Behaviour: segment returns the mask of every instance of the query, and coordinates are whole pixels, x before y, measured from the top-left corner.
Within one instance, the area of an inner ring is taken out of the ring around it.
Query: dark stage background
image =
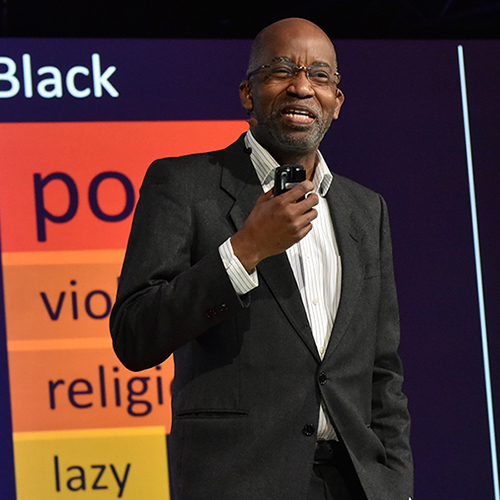
[[[500,153],[499,82],[500,41],[490,40],[498,36],[500,2],[358,2],[355,13],[346,2],[310,2],[307,7],[273,8],[272,12],[257,6],[206,7],[147,2],[130,9],[110,3],[75,2],[71,11],[60,2],[35,3],[24,0],[9,2],[3,1],[1,54],[20,62],[22,54],[29,51],[42,64],[55,64],[62,68],[87,63],[91,53],[100,52],[102,60],[117,67],[112,83],[121,90],[119,99],[78,100],[68,96],[49,102],[36,95],[28,100],[21,96],[0,100],[1,122],[32,122],[216,120],[246,119],[237,96],[237,87],[245,72],[249,41],[260,28],[276,19],[293,15],[305,16],[321,25],[336,41],[346,100],[340,117],[324,140],[322,151],[333,170],[381,192],[388,202],[391,217],[402,323],[402,355],[406,371],[406,385],[413,421],[412,439],[416,466],[416,498],[429,500],[456,499],[497,500],[494,493],[478,297],[457,48],[460,43],[464,47],[471,131],[494,410],[500,411],[500,333],[499,288]],[[14,487],[6,351],[2,340],[1,359],[1,498],[15,498]],[[93,37],[160,38],[164,40],[39,40],[8,37]],[[187,60],[203,78],[194,80],[182,70]],[[407,40],[403,38],[457,39],[436,41]],[[359,40],[363,38],[385,38],[389,40]]]

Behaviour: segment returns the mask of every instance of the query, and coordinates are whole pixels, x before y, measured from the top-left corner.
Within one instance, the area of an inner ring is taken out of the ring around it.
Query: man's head
[[[336,53],[330,39],[319,27],[307,20],[296,18],[290,18],[274,23],[260,32],[257,36],[251,50],[247,79],[240,86],[240,95],[243,106],[252,114],[252,132],[258,141],[277,157],[290,154],[305,155],[315,152],[333,119],[337,119],[344,99],[343,93],[337,88],[338,80]]]

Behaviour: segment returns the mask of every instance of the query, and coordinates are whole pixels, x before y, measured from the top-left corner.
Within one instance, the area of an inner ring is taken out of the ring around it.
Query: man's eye
[[[315,79],[327,81],[331,79],[331,77],[328,73],[323,70],[311,70],[310,73],[310,77]]]
[[[278,78],[285,78],[290,77],[293,73],[293,72],[290,68],[283,66],[279,66],[271,69],[271,75]]]

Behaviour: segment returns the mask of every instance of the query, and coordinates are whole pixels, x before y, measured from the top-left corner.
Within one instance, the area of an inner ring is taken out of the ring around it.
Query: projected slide
[[[108,323],[141,182],[149,164],[157,158],[224,148],[247,130],[246,115],[239,102],[238,85],[245,73],[250,41],[156,40],[53,40],[5,39],[0,50],[0,233],[4,318],[0,318],[1,346],[9,391],[0,401],[2,459],[6,465],[6,490],[19,500],[83,498],[170,498],[167,439],[171,424],[170,387],[174,371],[173,359],[144,372],[132,372],[121,366],[112,349]],[[468,103],[469,163],[457,42],[392,42],[340,41],[337,45],[346,103],[320,148],[331,169],[381,193],[389,203],[402,322],[402,354],[413,422],[412,440],[416,466],[416,499],[471,498],[499,500],[495,432],[500,412],[500,301],[498,253],[500,246],[500,170],[499,70],[500,42],[462,42]],[[471,206],[471,168],[474,175],[475,199]],[[483,280],[478,288],[478,254]]]

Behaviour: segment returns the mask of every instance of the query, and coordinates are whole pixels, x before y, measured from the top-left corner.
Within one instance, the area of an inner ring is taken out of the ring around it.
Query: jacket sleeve
[[[111,314],[110,324],[115,352],[124,365],[132,370],[142,370],[161,363],[180,347],[238,311],[245,306],[245,297],[239,298],[233,289],[221,259],[217,244],[194,255],[193,249],[196,245],[195,236],[197,221],[193,213],[193,199],[192,188],[178,172],[182,167],[176,161],[172,166],[167,160],[158,160],[151,165],[141,188],[140,198],[137,206],[118,288],[117,299]]]
[[[398,352],[400,337],[399,313],[394,275],[392,247],[387,209],[385,202],[381,196],[380,253],[381,279],[377,331],[377,337],[373,372],[372,395],[372,417],[371,428],[383,443],[387,454],[387,467],[397,473],[398,483],[393,485],[405,500],[413,494],[413,463],[409,440],[410,432],[410,419],[407,403],[407,399],[402,390],[403,380],[402,364]]]

